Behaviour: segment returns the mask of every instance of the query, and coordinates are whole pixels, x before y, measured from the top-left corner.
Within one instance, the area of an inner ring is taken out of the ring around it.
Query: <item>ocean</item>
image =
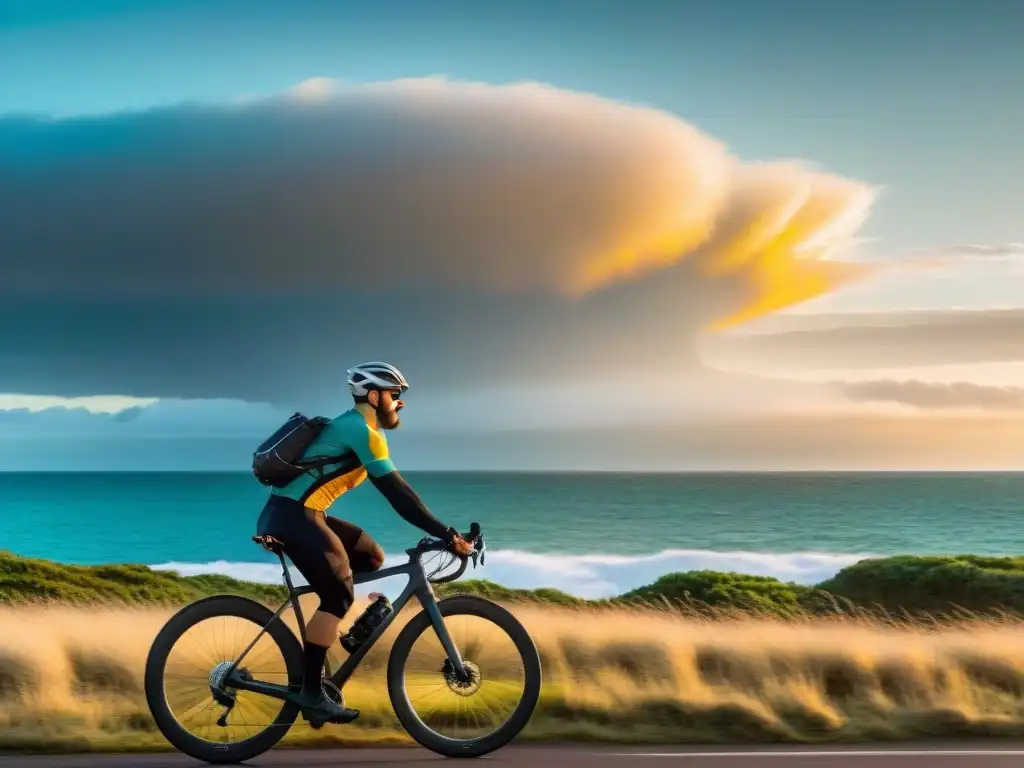
[[[702,474],[554,473],[407,473],[407,478],[438,518],[463,530],[473,521],[480,522],[489,544],[486,566],[466,574],[520,588],[555,587],[583,597],[610,596],[650,582],[667,572],[708,568],[772,576],[810,585],[865,557],[896,554],[1021,554],[1024,473],[706,473]],[[0,548],[22,555],[78,564],[140,563],[190,574],[214,572],[266,582],[280,582],[278,561],[249,540],[267,492],[246,473],[39,473],[0,473]],[[368,481],[338,501],[329,512],[360,525],[379,541],[394,564],[423,535],[396,515]],[[388,581],[383,591],[401,589]]]

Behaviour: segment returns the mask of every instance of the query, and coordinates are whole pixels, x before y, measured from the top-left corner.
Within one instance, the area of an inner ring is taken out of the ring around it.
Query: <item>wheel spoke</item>
[[[526,667],[517,643],[503,628],[490,619],[467,612],[445,615],[445,623],[470,675],[470,683],[459,683],[452,668],[445,674],[446,655],[431,624],[427,623],[407,649],[402,680],[410,712],[422,727],[440,737],[465,742],[481,740],[503,727],[510,719],[526,693]],[[487,661],[494,658],[501,659],[496,665]]]
[[[290,681],[289,664],[273,633],[264,630],[265,624],[247,616],[253,609],[246,606],[240,614],[211,615],[208,611],[191,621],[186,617],[182,619],[184,625],[162,659],[162,684],[159,692],[171,721],[155,710],[161,730],[180,748],[194,755],[206,754],[213,748],[218,756],[224,756],[223,748],[237,749],[259,737],[269,729],[276,731],[278,739],[295,720],[295,707],[286,702],[249,691],[226,688],[223,684],[229,667],[236,662],[253,641],[258,640],[238,666],[236,673],[258,681],[287,685]],[[217,724],[223,715],[226,725]],[[297,659],[291,661],[293,671]],[[192,748],[181,747],[183,742]]]

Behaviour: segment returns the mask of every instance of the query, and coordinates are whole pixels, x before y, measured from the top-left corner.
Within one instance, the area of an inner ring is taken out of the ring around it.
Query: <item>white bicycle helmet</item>
[[[347,374],[348,385],[353,396],[360,397],[365,396],[370,390],[379,389],[393,390],[397,388],[403,393],[410,386],[400,371],[394,366],[384,362],[376,361],[361,364],[348,369]]]

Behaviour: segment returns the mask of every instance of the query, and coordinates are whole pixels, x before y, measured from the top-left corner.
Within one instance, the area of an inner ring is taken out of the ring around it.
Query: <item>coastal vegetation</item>
[[[509,588],[489,581],[465,580],[437,586],[438,595],[469,592],[503,603],[529,603],[578,608],[642,607],[675,610],[709,617],[742,614],[795,619],[833,614],[867,614],[879,617],[934,620],[972,615],[1024,617],[1024,557],[953,556],[902,556],[864,560],[846,568],[822,583],[808,587],[768,577],[706,570],[666,574],[653,583],[610,598],[588,601],[551,588],[531,590]],[[66,565],[39,559],[31,559],[0,551],[0,603],[12,605],[43,601],[74,605],[106,603],[136,606],[176,606],[212,594],[239,594],[267,603],[280,603],[288,594],[283,586],[242,581],[220,575],[182,576],[174,572],[130,564],[91,566]]]
[[[542,655],[545,676],[540,705],[521,740],[569,739],[637,743],[827,743],[961,737],[1024,737],[1024,607],[1022,558],[943,557],[866,560],[811,588],[748,575],[696,572],[667,575],[650,585],[610,599],[589,602],[554,590],[515,590],[487,582],[469,581],[440,586],[437,592],[471,591],[509,605],[531,632]],[[169,748],[151,720],[142,690],[142,674],[152,638],[179,605],[204,595],[229,592],[272,602],[283,598],[282,588],[217,577],[185,577],[140,566],[71,567],[2,553],[0,563],[0,697],[0,749],[28,751],[162,750]],[[314,731],[297,723],[281,746],[409,744],[392,711],[383,679],[390,644],[408,617],[404,611],[345,688],[346,699],[364,713],[354,724]],[[336,664],[344,653],[338,646],[330,652]]]

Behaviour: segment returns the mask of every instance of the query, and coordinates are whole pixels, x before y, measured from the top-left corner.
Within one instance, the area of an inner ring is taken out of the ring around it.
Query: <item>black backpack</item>
[[[263,485],[281,489],[311,469],[316,469],[337,459],[328,457],[306,462],[301,461],[304,453],[331,419],[323,417],[308,418],[297,411],[268,438],[261,443],[253,454],[252,471],[257,480]]]

